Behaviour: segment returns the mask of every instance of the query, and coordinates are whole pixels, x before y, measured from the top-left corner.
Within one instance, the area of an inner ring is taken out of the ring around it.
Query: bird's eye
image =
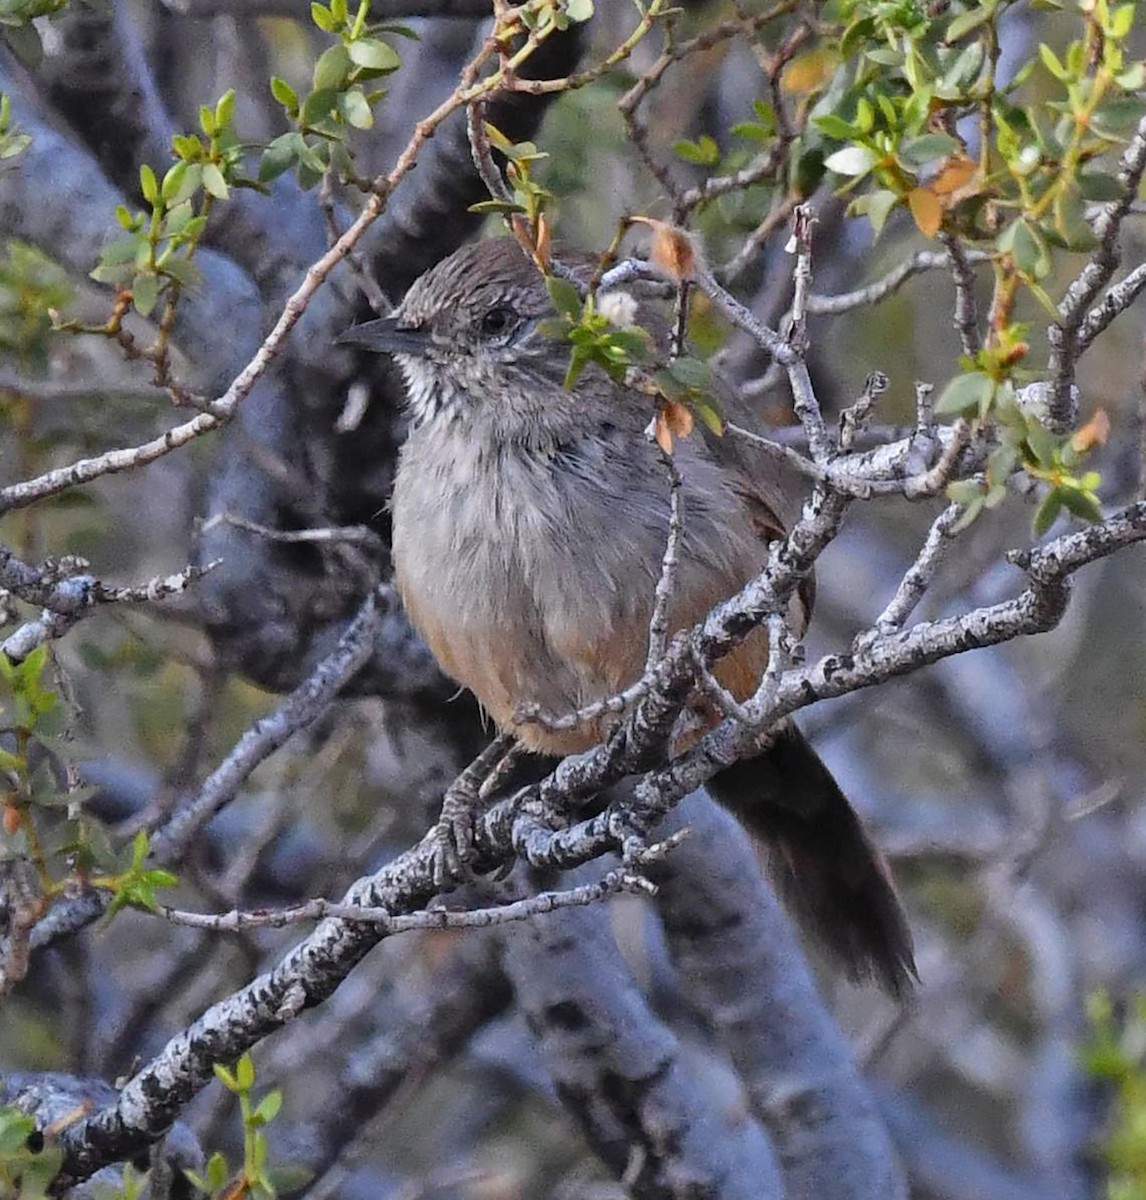
[[[513,330],[518,322],[517,314],[513,309],[503,305],[498,305],[489,310],[481,317],[480,328],[482,336],[493,338],[505,336]]]

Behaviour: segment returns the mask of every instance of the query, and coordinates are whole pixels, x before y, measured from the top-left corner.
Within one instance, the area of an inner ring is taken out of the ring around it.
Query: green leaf
[[[866,43],[871,41],[876,31],[875,18],[867,14],[855,21],[845,30],[840,47],[840,54],[844,60],[850,59]]]
[[[236,1065],[235,1078],[238,1089],[248,1093],[255,1084],[255,1070],[253,1060],[249,1054],[243,1054]]]
[[[995,385],[990,377],[980,372],[970,372],[958,376],[949,382],[936,402],[934,411],[939,415],[977,413],[985,412],[994,396]]]
[[[179,161],[172,165],[164,176],[161,187],[161,197],[169,207],[173,202],[180,189],[189,166],[185,161]]]
[[[189,162],[194,162],[202,158],[205,152],[204,144],[197,135],[177,135],[172,136],[172,147],[176,156]]]
[[[593,0],[566,0],[565,7],[565,14],[572,23],[583,23],[591,18],[594,13],[594,5]]]
[[[377,39],[365,38],[351,42],[348,49],[350,59],[358,66],[384,72],[393,72],[402,64],[396,51],[389,44]]]
[[[1057,79],[1065,82],[1068,77],[1067,69],[1054,52],[1052,48],[1044,43],[1040,43],[1038,47],[1039,56],[1043,64],[1052,75]]]
[[[1028,222],[1021,218],[1012,222],[998,237],[996,243],[999,250],[1010,253],[1018,270],[1026,276],[1035,280],[1043,278],[1050,270],[1051,262],[1048,250],[1041,236]]]
[[[1062,506],[1080,519],[1092,523],[1101,521],[1103,517],[1101,506],[1097,498],[1086,491],[1073,488],[1063,488],[1059,490]]]
[[[240,1089],[236,1077],[228,1068],[221,1064],[217,1063],[213,1065],[213,1072],[217,1079],[229,1090],[234,1092]]]
[[[1094,114],[1091,125],[1092,131],[1103,136],[1118,138],[1130,135],[1136,128],[1142,114],[1141,100],[1136,97],[1126,97],[1105,103]]]
[[[695,142],[684,140],[679,140],[673,143],[673,150],[682,160],[703,166],[714,167],[720,162],[720,149],[714,139],[707,135],[703,135]]]
[[[252,1119],[262,1125],[266,1125],[272,1122],[281,1110],[283,1098],[281,1091],[275,1090],[267,1094],[261,1101],[252,1115]]]
[[[320,3],[311,3],[311,17],[314,24],[324,32],[333,33],[337,31],[337,24],[330,9]]]
[[[1107,35],[1116,40],[1124,39],[1133,28],[1135,15],[1135,4],[1129,3],[1120,6],[1112,12],[1106,30]]]
[[[874,166],[876,159],[874,152],[869,147],[853,145],[842,149],[832,154],[824,161],[824,165],[828,170],[840,175],[858,177],[866,174]]]
[[[900,145],[898,157],[904,162],[912,166],[919,167],[934,161],[949,158],[961,148],[957,139],[942,133],[930,133],[905,141]]]
[[[333,89],[327,88],[313,91],[308,95],[302,106],[300,118],[306,125],[313,125],[329,115],[336,106],[339,93]]]
[[[292,115],[297,113],[299,105],[299,99],[296,91],[286,80],[279,76],[273,76],[271,80],[271,89],[273,97]]]
[[[760,125],[753,122],[742,122],[732,126],[730,132],[735,136],[748,141],[764,142],[771,140],[772,134]]]
[[[575,285],[569,280],[554,275],[550,275],[545,278],[546,288],[556,310],[576,322],[580,319],[583,307],[581,295]]]
[[[970,501],[964,508],[963,512],[952,527],[952,534],[960,532],[975,522],[981,514],[985,505],[985,494],[981,494]]]
[[[202,283],[202,275],[198,268],[193,261],[185,258],[171,258],[164,265],[164,273],[182,286],[188,288],[196,287]]]
[[[342,43],[330,47],[321,54],[315,65],[313,77],[313,86],[316,92],[330,89],[339,89],[345,85],[352,66],[351,53]]]
[[[159,185],[154,170],[147,164],[142,164],[140,168],[140,183],[141,191],[146,201],[154,207],[158,204],[160,197]]]
[[[724,435],[724,419],[714,401],[698,399],[693,399],[692,404],[693,410],[706,426],[714,435],[719,437]]]
[[[993,5],[978,3],[971,6],[969,10],[955,17],[947,28],[945,39],[949,44],[960,40],[968,33],[982,25],[991,21],[995,15],[995,9]]]
[[[374,124],[374,117],[369,104],[361,90],[356,87],[339,96],[338,105],[339,111],[347,122],[352,126],[359,129],[371,129]]]
[[[215,120],[217,129],[221,129],[232,123],[234,116],[236,104],[236,94],[234,89],[228,89],[216,104],[215,113]]]
[[[139,314],[145,317],[149,316],[158,301],[160,290],[160,280],[158,276],[148,273],[139,273],[134,276],[131,286],[134,307]]]
[[[985,494],[981,483],[975,479],[955,481],[948,485],[946,492],[948,498],[951,502],[962,505],[971,504],[974,500],[983,498]]]
[[[983,63],[986,58],[986,49],[982,41],[968,43],[943,74],[937,89],[941,96],[950,100],[964,100],[964,93],[979,76],[979,72],[983,70]],[[920,118],[927,112],[925,106]]]
[[[7,25],[3,30],[3,38],[13,53],[26,68],[34,70],[40,66],[43,59],[43,45],[38,30],[33,23],[19,25]]]
[[[1140,60],[1133,63],[1125,70],[1119,73],[1115,78],[1117,85],[1125,91],[1131,92],[1141,90],[1146,83],[1146,63]]]
[[[1061,494],[1057,489],[1049,492],[1042,502],[1034,517],[1033,528],[1035,536],[1041,537],[1046,534],[1053,525],[1058,516],[1062,506]]]
[[[707,394],[715,391],[715,380],[708,364],[693,357],[680,357],[669,364],[668,370],[672,377],[679,381],[689,390]]]
[[[187,201],[169,209],[163,224],[163,232],[166,237],[178,238],[185,230],[195,215],[192,205]]]
[[[1080,188],[1072,184],[1059,189],[1055,196],[1053,209],[1054,213],[1054,227],[1067,248],[1078,251],[1087,251],[1097,246],[1098,240],[1092,228],[1085,218],[1084,202]]]
[[[26,1149],[28,1139],[36,1130],[36,1124],[32,1117],[19,1113],[13,1109],[0,1109],[0,1156],[11,1157]]]
[[[264,151],[259,166],[258,177],[261,182],[270,182],[292,167],[297,160],[299,144],[304,141],[298,131],[291,131],[275,138]]]
[[[891,212],[900,201],[895,192],[885,189],[880,189],[855,199],[849,207],[850,214],[867,216],[876,236],[881,233]]]
[[[1122,186],[1114,175],[1096,172],[1080,175],[1078,182],[1079,190],[1083,199],[1092,202],[1107,202],[1119,199],[1123,194]]]
[[[1044,468],[1052,468],[1055,464],[1060,442],[1034,415],[1026,417],[1026,442],[1037,463]]]
[[[508,214],[518,213],[524,215],[527,211],[524,206],[511,202],[491,199],[468,206],[467,211],[474,213],[485,214],[489,213]]]
[[[202,165],[202,180],[204,188],[209,194],[218,199],[223,200],[229,198],[229,189],[222,172],[217,164],[209,162]]]
[[[850,141],[862,132],[859,128],[835,114],[827,114],[813,119],[813,124],[826,136],[833,139],[843,141]]]

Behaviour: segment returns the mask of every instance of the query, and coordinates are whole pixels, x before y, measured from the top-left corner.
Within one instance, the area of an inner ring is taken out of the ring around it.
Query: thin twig
[[[933,580],[942,563],[956,524],[963,512],[963,506],[951,503],[932,523],[925,541],[914,563],[904,575],[893,598],[876,620],[873,628],[883,635],[902,628]]]
[[[662,558],[661,571],[654,591],[653,606],[648,629],[648,648],[644,673],[649,673],[664,654],[669,632],[670,607],[675,593],[676,575],[683,532],[683,497],[681,476],[672,454],[662,450],[659,455],[670,479],[670,512],[665,548]]]
[[[329,919],[372,925],[388,935],[415,931],[486,928],[528,919],[565,908],[589,905],[622,893],[649,896],[655,894],[655,887],[645,878],[626,870],[615,870],[608,873],[598,882],[558,891],[543,892],[508,904],[470,910],[427,909],[419,912],[394,915],[384,908],[338,903],[318,898],[277,910],[235,910],[216,914],[192,912],[161,906],[157,912],[172,924],[225,933],[261,928],[280,928]]]
[[[974,274],[972,268],[972,263],[989,260],[990,255],[980,251],[968,250],[959,238],[943,231],[939,236],[946,249],[946,255],[956,290],[954,325],[959,334],[964,355],[974,357],[982,347],[982,339],[979,326]]]
[[[376,551],[382,549],[382,541],[374,530],[365,525],[323,527],[294,530],[275,529],[250,520],[232,512],[226,511],[216,514],[200,525],[199,533],[206,533],[219,524],[226,524],[272,541],[291,544],[305,543],[314,544],[352,544]]]
[[[951,261],[947,254],[933,251],[920,251],[901,262],[881,278],[851,292],[834,295],[810,294],[807,300],[807,312],[811,315],[838,315],[859,308],[868,307],[889,297],[913,277],[924,272],[949,266]],[[991,255],[987,252],[963,249],[962,258],[968,265],[990,261]]]
[[[494,162],[491,145],[485,121],[486,104],[483,98],[470,103],[466,110],[467,128],[472,160],[479,176],[493,199],[509,204],[513,202],[513,197],[501,173]]]
[[[1146,287],[1146,264],[1140,264],[1118,283],[1110,288],[1100,303],[1089,311],[1078,332],[1078,355],[1084,353],[1094,341],[1113,321],[1130,306]]]
[[[793,218],[793,232],[789,247],[796,257],[796,263],[793,271],[794,291],[787,334],[789,343],[802,353],[808,346],[807,315],[807,303],[812,281],[812,232],[817,220],[814,208],[806,203],[795,207]]]

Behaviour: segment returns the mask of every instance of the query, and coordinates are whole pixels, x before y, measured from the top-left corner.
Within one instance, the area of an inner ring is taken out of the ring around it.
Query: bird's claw
[[[470,864],[474,856],[475,798],[448,792],[444,800],[441,814],[433,832],[433,845],[431,861],[432,876],[436,888],[441,888],[467,881],[472,875]]]

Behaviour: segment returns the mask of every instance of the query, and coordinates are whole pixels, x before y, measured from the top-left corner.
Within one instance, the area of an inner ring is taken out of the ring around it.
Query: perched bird
[[[393,544],[396,578],[408,615],[448,674],[471,690],[497,723],[535,751],[561,756],[594,746],[608,730],[599,720],[560,730],[514,719],[524,704],[555,714],[573,713],[634,683],[644,673],[650,617],[668,531],[670,495],[666,470],[645,433],[657,401],[590,365],[570,391],[564,385],[569,350],[538,327],[555,313],[541,273],[513,239],[493,239],[463,247],[417,280],[392,316],[354,327],[342,340],[394,355],[406,380],[412,429],[400,453],[393,499]],[[764,751],[715,775],[709,790],[769,846],[775,875],[793,910],[858,979],[873,975],[898,995],[914,974],[910,933],[886,866],[836,782],[792,721],[785,721]],[[766,449],[699,429],[676,444],[675,459],[682,480],[683,532],[669,615],[669,632],[691,626],[758,573],[800,504],[801,488]],[[719,663],[713,673],[737,699],[753,694],[767,661],[767,634],[758,629]],[[792,624],[802,633],[811,603],[810,583],[793,601]]]

